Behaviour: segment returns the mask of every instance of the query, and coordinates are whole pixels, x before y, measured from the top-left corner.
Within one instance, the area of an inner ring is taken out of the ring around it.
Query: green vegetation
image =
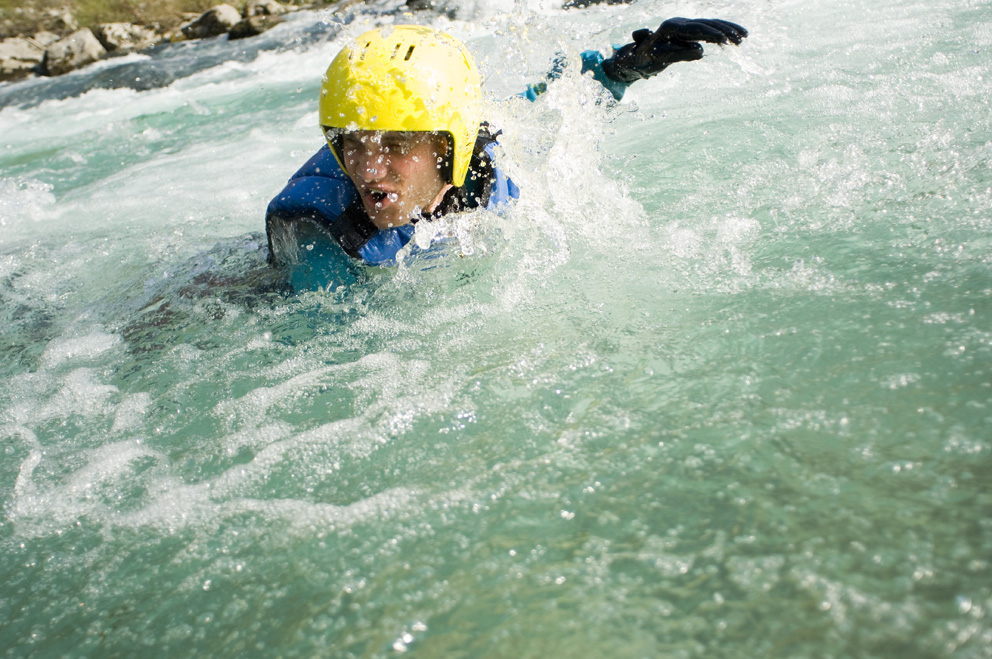
[[[159,24],[166,26],[171,22],[178,23],[183,13],[201,13],[219,2],[215,0],[73,0],[76,9],[72,12],[82,26],[92,27],[100,23],[115,22],[132,22],[146,25]]]
[[[60,16],[69,13],[80,27],[94,27],[102,23],[117,22],[129,22],[166,29],[178,26],[185,18],[184,14],[201,13],[224,0],[0,0],[0,38],[16,35],[30,35],[44,29],[63,35],[71,31]],[[249,0],[226,0],[240,10]],[[304,4],[298,1],[279,0],[285,4]]]
[[[71,30],[61,16],[71,15],[80,27],[94,27],[100,23],[117,22],[131,22],[150,26],[157,24],[165,28],[173,27],[181,22],[184,13],[201,12],[217,3],[212,0],[0,0],[0,33],[4,36],[19,34],[30,34],[44,29],[61,34]]]

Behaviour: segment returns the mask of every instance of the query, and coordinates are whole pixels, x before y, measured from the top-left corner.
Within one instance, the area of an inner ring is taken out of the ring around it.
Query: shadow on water
[[[132,283],[110,294],[101,304],[103,308],[113,310],[110,322],[117,327],[140,368],[140,361],[151,359],[182,344],[188,344],[200,350],[208,349],[217,343],[215,323],[246,316],[261,308],[280,304],[293,294],[283,273],[267,266],[265,250],[258,248],[265,238],[257,234],[252,234],[223,242],[182,263],[169,265],[165,276]]]
[[[283,303],[293,294],[284,273],[267,266],[263,235],[250,234],[225,241],[183,262],[167,264],[158,263],[147,266],[144,273],[106,291],[102,297],[83,309],[72,310],[67,304],[40,304],[28,294],[40,280],[36,265],[28,260],[16,264],[0,278],[0,319],[7,329],[0,345],[7,371],[35,370],[42,363],[45,350],[74,324],[73,317],[98,318],[119,332],[135,359],[153,358],[183,342],[204,348],[216,337],[212,325],[222,319],[249,315],[257,309]],[[42,258],[61,258],[55,254],[39,246],[37,250]],[[71,289],[66,287],[61,298],[71,297]]]

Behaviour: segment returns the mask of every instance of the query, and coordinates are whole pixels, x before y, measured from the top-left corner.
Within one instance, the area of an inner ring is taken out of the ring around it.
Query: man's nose
[[[367,149],[360,155],[357,170],[358,175],[364,182],[372,182],[380,180],[385,177],[386,164],[385,155],[380,149]]]

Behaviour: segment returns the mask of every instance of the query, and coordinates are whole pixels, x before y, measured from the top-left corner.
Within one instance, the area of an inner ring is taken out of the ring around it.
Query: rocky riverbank
[[[151,3],[158,11],[140,10],[126,3],[119,3],[120,7],[129,6],[136,20],[128,22],[117,20],[102,21],[99,16],[84,26],[68,7],[44,7],[45,0],[23,3],[13,11],[0,3],[0,36],[7,36],[0,43],[0,83],[36,76],[59,76],[105,58],[143,50],[164,43],[226,35],[232,40],[255,36],[279,24],[286,13],[304,9],[327,8],[333,11],[343,11],[367,0],[238,0],[216,5],[202,13],[182,13],[171,3]],[[407,10],[431,10],[453,14],[445,0],[405,0]],[[562,7],[584,7],[594,4],[622,4],[631,0],[562,0]]]
[[[94,26],[81,26],[68,9],[48,10],[39,16],[46,20],[35,24],[45,27],[0,40],[0,82],[17,80],[33,76],[55,76],[64,74],[105,58],[147,49],[161,43],[213,37],[226,34],[229,39],[241,39],[257,35],[280,23],[287,12],[323,7],[338,11],[359,4],[365,0],[340,0],[328,2],[305,2],[281,3],[276,0],[250,0],[239,8],[231,4],[219,4],[200,14],[186,14],[166,23],[112,22],[98,23]],[[419,0],[408,0],[409,5],[425,4]]]

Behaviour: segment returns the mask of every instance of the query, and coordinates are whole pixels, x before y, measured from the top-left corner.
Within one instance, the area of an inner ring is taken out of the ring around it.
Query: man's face
[[[445,152],[445,139],[437,134],[417,132],[395,132],[353,131],[344,134],[340,144],[341,155],[345,170],[357,188],[364,207],[373,224],[380,229],[408,224],[415,210],[428,211],[445,184],[440,172],[440,164]]]

